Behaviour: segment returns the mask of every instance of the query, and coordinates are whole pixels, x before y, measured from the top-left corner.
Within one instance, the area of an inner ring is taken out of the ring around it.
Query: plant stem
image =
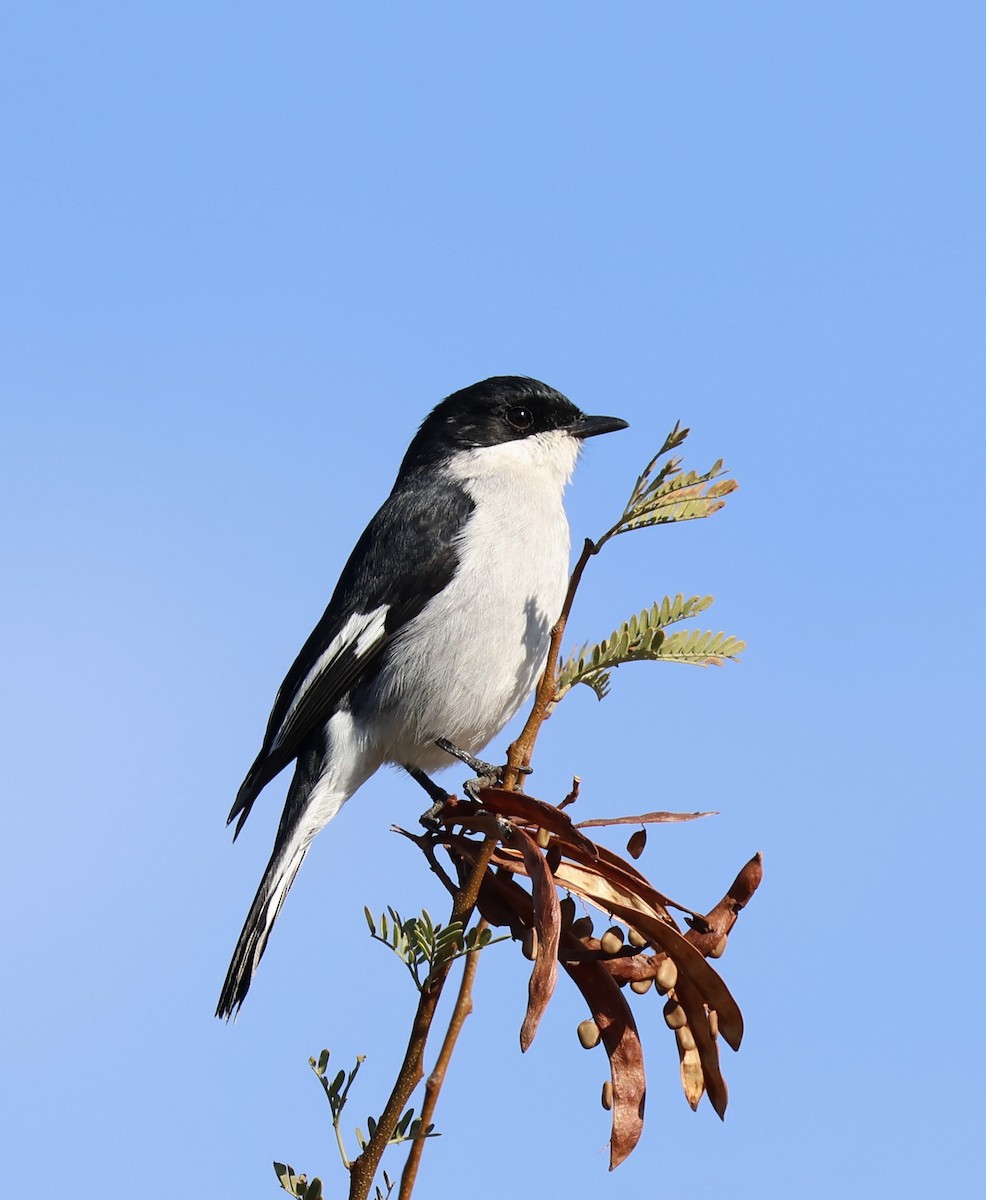
[[[588,561],[598,550],[600,545],[587,538],[571,576],[561,614],[552,629],[546,666],[538,685],[532,710],[520,735],[508,749],[507,768],[504,774],[503,786],[511,791],[516,789],[520,773],[519,768],[529,765],[537,735],[555,699],[557,668],[564,632],[578,586]]]
[[[424,1132],[432,1122],[437,1102],[458,1037],[467,1018],[472,1012],[472,989],[482,949],[478,946],[466,955],[465,966],[456,1001],[442,1046],[434,1067],[427,1080],[420,1118],[421,1136],[414,1140],[402,1175],[398,1200],[409,1200],[416,1180],[417,1173],[425,1142]],[[484,918],[477,926],[477,934],[481,934],[488,926]]]
[[[423,1076],[423,1062],[424,1052],[439,1000],[453,960],[447,960],[430,976],[421,992],[404,1058],[393,1089],[377,1125],[376,1131],[351,1167],[349,1200],[367,1200],[375,1176],[384,1151],[389,1143],[414,1089]],[[485,839],[467,883],[455,893],[449,924],[458,921],[465,929],[473,911],[482,881],[499,839],[497,834],[490,834]]]
[[[345,1148],[340,1122],[341,1113],[335,1113],[333,1119],[333,1125],[336,1139],[339,1151],[343,1164],[346,1169],[350,1169],[352,1165]]]

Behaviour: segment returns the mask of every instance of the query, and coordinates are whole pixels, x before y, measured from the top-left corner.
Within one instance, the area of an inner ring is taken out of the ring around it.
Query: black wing
[[[452,580],[459,558],[457,537],[475,505],[466,493],[454,480],[439,481],[432,472],[425,488],[419,471],[400,476],[394,490],[361,536],[345,567],[328,606],[281,684],[270,716],[262,748],[240,788],[227,822],[239,818],[234,837],[239,833],[260,790],[297,756],[322,727],[354,684],[367,679],[396,633]]]

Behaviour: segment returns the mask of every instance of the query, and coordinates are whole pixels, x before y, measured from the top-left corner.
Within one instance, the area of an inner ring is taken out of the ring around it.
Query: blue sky
[[[343,1188],[322,1098],[306,1060],[327,1045],[339,1066],[366,1053],[352,1123],[379,1108],[413,1003],[402,969],[367,938],[361,907],[445,910],[437,884],[389,826],[419,813],[419,790],[391,772],[374,778],[314,846],[235,1028],[211,1017],[230,951],[270,848],[284,785],[271,785],[234,849],[224,816],[258,745],[276,686],[321,610],[353,541],[386,492],[417,421],[445,393],[493,373],[531,373],[632,430],[588,445],[569,500],[575,539],[610,525],[638,471],[678,417],[691,426],[690,465],[724,456],[743,487],[715,520],[618,539],[586,577],[571,636],[588,640],[664,593],[714,593],[708,624],[747,639],[744,663],[716,672],[650,665],[621,670],[603,706],[585,689],[567,699],[541,738],[533,790],[551,800],[583,776],[582,816],[660,808],[718,808],[720,817],[652,834],[643,864],[657,884],[698,908],[709,907],[753,850],[764,851],[766,879],[719,965],[747,1017],[747,1041],[724,1065],[732,1096],[726,1122],[686,1109],[658,1004],[639,1004],[649,1064],[647,1130],[634,1157],[608,1176],[601,1052],[583,1053],[573,1031],[585,1012],[564,983],[529,1055],[516,1049],[527,986],[516,950],[491,949],[418,1186],[422,1196],[683,1194],[751,1198],[973,1195],[979,1183],[979,886],[983,845],[980,472],[984,370],[984,8],[974,3],[331,5],[54,3],[9,4],[0,20],[2,329],[0,713],[7,919],[2,924],[6,1180],[38,1173],[87,1198],[116,1193],[276,1196],[275,1157]]]

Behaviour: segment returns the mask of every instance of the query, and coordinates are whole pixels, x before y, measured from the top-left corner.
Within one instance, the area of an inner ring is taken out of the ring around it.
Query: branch
[[[509,747],[503,785],[508,790],[516,790],[521,768],[530,765],[533,748],[541,726],[555,703],[557,665],[559,661],[562,640],[576,592],[589,559],[598,552],[600,545],[587,538],[584,543],[582,552],[571,575],[561,614],[552,629],[546,666],[538,685],[532,710],[520,735]]]
[[[452,965],[450,959],[440,964],[422,987],[405,1055],[393,1089],[373,1135],[351,1167],[349,1200],[367,1200],[384,1151],[390,1142],[402,1114],[413,1091],[423,1076],[424,1052],[441,994]],[[497,845],[498,834],[489,833],[480,848],[475,864],[466,884],[455,893],[449,922],[459,921],[464,928],[470,919],[483,878]]]
[[[472,989],[478,965],[481,946],[467,953],[464,971],[456,1001],[443,1044],[434,1068],[428,1078],[420,1116],[421,1128],[425,1129],[432,1123],[438,1099],[457,1040],[466,1019],[472,1012]],[[409,1200],[414,1186],[425,1141],[423,1136],[414,1140],[402,1175],[398,1200]],[[487,922],[482,919],[476,929],[479,933],[488,928]]]

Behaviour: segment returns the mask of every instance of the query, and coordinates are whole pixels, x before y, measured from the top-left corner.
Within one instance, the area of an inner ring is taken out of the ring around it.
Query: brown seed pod
[[[604,933],[600,940],[600,947],[603,952],[607,954],[614,955],[620,952],[624,944],[624,937],[623,930],[617,926],[613,926]]]
[[[601,1101],[603,1108],[608,1111],[612,1110],[613,1104],[613,1086],[611,1080],[606,1080],[602,1087]]]
[[[645,994],[653,986],[654,980],[650,978],[635,980],[631,981],[630,986],[631,990],[637,994]]]
[[[583,1021],[577,1026],[577,1034],[582,1047],[589,1050],[599,1044],[601,1036],[599,1028],[595,1021],[590,1018]]]
[[[576,906],[574,899],[570,896],[566,896],[560,901],[559,905],[562,927],[564,929],[571,926],[575,918]]]
[[[687,1017],[683,1008],[679,1005],[677,1001],[672,999],[667,1001],[663,1010],[665,1020],[669,1028],[676,1030],[687,1024]]]
[[[537,930],[532,927],[530,928],[525,928],[522,943],[522,952],[525,958],[533,962],[537,958],[538,944],[538,937]]]
[[[647,829],[638,829],[636,833],[630,833],[630,839],[627,843],[627,853],[632,858],[639,858],[644,851],[644,848],[647,844]]]

